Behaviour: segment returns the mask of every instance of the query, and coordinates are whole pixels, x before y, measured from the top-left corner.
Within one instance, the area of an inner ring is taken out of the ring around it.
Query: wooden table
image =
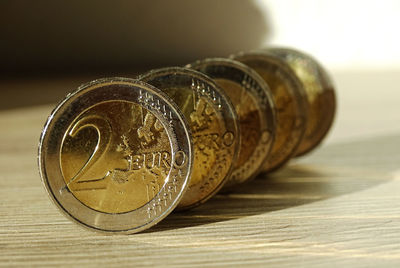
[[[83,229],[65,218],[50,201],[41,183],[37,169],[37,145],[42,125],[53,106],[44,103],[52,102],[85,80],[78,78],[18,81],[2,81],[0,87],[1,104],[0,123],[0,266],[131,266],[135,267],[156,266],[190,267],[218,266],[337,267],[400,267],[400,113],[398,85],[400,81],[400,73],[334,73],[339,90],[339,112],[335,127],[326,143],[309,156],[294,161],[284,169],[268,178],[260,177],[230,194],[217,196],[201,207],[186,213],[173,213],[158,225],[145,232],[132,235],[103,235]]]

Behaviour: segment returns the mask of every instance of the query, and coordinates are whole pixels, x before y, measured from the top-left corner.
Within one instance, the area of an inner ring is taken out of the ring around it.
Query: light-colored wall
[[[391,69],[400,69],[400,0],[283,0],[257,0],[256,2],[263,12],[271,30],[270,34],[266,37],[265,44],[276,44],[292,46],[309,52],[319,59],[326,65],[333,69],[356,69],[360,70]]]

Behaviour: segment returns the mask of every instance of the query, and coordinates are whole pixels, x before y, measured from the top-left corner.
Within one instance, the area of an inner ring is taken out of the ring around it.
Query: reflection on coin
[[[231,103],[227,97],[219,87],[207,76],[197,71],[187,68],[174,67],[155,70],[149,72],[137,78],[162,90],[166,93],[176,102],[188,121],[192,132],[194,150],[194,163],[192,175],[188,189],[178,206],[181,209],[187,209],[198,205],[204,202],[215,194],[223,185],[232,172],[232,167],[236,160],[238,151],[239,141],[239,137],[237,121],[237,116]]]
[[[334,87],[329,76],[322,66],[313,58],[306,54],[296,50],[284,48],[272,48],[267,50],[276,55],[289,64],[289,65],[299,78],[303,84],[306,92],[309,109],[306,131],[302,141],[297,151],[296,155],[300,156],[305,154],[313,149],[321,142],[328,132],[333,122],[336,106]]]
[[[277,129],[274,142],[271,153],[264,165],[263,171],[272,171],[282,166],[295,154],[305,131],[306,118],[307,108],[305,100],[305,93],[302,84],[291,69],[284,61],[273,55],[261,50],[252,52],[240,53],[230,57],[245,64],[256,71],[268,84],[272,92],[276,107]]]
[[[82,86],[76,91],[68,96],[54,109],[44,127],[39,146],[39,168],[43,182],[51,198],[64,213],[75,221],[95,230],[119,233],[132,233],[151,227],[169,214],[179,202],[188,184],[192,167],[192,147],[187,123],[173,102],[164,94],[152,86],[130,79],[120,78],[99,79]]]
[[[255,71],[243,64],[237,61],[226,59],[215,58],[199,61],[187,66],[193,68],[211,77],[225,92],[230,98],[235,107],[239,122],[241,143],[238,157],[231,176],[229,180],[224,186],[228,187],[246,181],[254,177],[266,159],[272,146],[275,130],[275,114],[273,100],[269,87],[266,83]]]

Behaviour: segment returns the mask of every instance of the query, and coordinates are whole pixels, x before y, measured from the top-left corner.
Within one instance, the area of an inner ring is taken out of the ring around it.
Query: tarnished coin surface
[[[188,124],[174,103],[163,93],[152,86],[135,80],[123,78],[110,78],[97,80],[81,86],[78,90],[70,94],[53,110],[44,127],[39,143],[39,168],[42,180],[51,198],[66,215],[75,221],[94,230],[118,233],[133,233],[150,227],[165,217],[176,207],[187,187],[192,169],[193,160],[191,139]]]
[[[225,185],[227,187],[246,181],[254,177],[258,172],[265,160],[271,150],[275,132],[275,109],[272,96],[269,88],[265,81],[253,70],[247,66],[237,61],[220,58],[211,58],[195,62],[187,66],[196,69],[212,78],[225,92],[229,97],[235,107],[239,122],[241,143],[238,157],[231,176],[229,180]]]
[[[233,105],[223,91],[215,83],[211,78],[199,72],[192,69],[176,67],[170,67],[151,71],[137,78],[162,90],[170,96],[177,104],[189,122],[190,127],[193,139],[194,163],[192,175],[188,189],[177,207],[181,209],[187,209],[198,205],[204,202],[215,194],[223,185],[229,177],[232,171],[233,165],[236,161],[239,145],[239,133],[236,114]]]
[[[283,60],[276,56],[265,51],[260,50],[258,51],[245,52],[230,56],[234,59],[243,63],[256,71],[268,84],[272,92],[276,107],[277,129],[274,142],[271,153],[264,165],[263,170],[266,172],[275,170],[283,165],[295,154],[305,132],[307,109],[305,98],[305,94],[303,86],[295,74]]]
[[[298,156],[303,155],[315,148],[321,142],[328,132],[332,125],[334,119],[336,107],[336,101],[333,83],[324,68],[311,56],[297,50],[286,48],[271,48],[267,50],[276,55],[289,64],[289,65],[299,78],[303,84],[306,92],[309,109],[308,110],[308,117],[306,130],[305,134],[296,154]]]

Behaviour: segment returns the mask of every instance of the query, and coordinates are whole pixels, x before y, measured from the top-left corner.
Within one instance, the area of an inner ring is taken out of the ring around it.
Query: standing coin
[[[197,71],[188,68],[172,67],[150,71],[138,78],[162,90],[170,96],[178,105],[189,122],[192,133],[194,149],[194,165],[192,175],[188,189],[178,206],[181,209],[187,209],[198,205],[204,202],[215,194],[223,185],[231,174],[233,165],[237,157],[239,145],[239,132],[237,122],[237,116],[231,103],[227,97],[211,78]]]
[[[218,58],[201,60],[187,66],[196,69],[209,76],[221,87],[230,98],[235,107],[239,119],[240,135],[240,146],[239,155],[233,170],[232,175],[225,186],[231,186],[248,180],[254,177],[266,159],[271,149],[274,137],[275,129],[275,109],[271,93],[269,88],[265,81],[253,70],[240,62],[228,59]]]
[[[335,98],[334,87],[329,76],[322,66],[313,58],[306,54],[296,50],[284,48],[272,48],[267,50],[276,55],[289,64],[289,65],[299,78],[303,84],[306,92],[309,107],[307,124],[305,134],[296,154],[298,156],[303,155],[315,148],[321,142],[328,132],[333,122],[336,108],[336,102]]]
[[[135,80],[122,78],[110,78],[97,80],[79,87],[77,91],[70,94],[54,109],[46,123],[40,139],[39,150],[39,168],[42,180],[51,198],[64,213],[75,221],[94,230],[118,233],[133,233],[151,227],[165,217],[176,207],[187,187],[192,169],[192,149],[190,134],[187,124],[175,105],[168,97],[154,87]]]
[[[238,54],[231,57],[247,65],[253,69],[266,81],[270,88],[275,101],[277,116],[277,129],[274,142],[271,153],[262,169],[267,172],[275,170],[285,164],[296,152],[305,131],[307,108],[305,100],[305,93],[302,85],[294,73],[284,61],[277,57],[265,51],[260,51],[262,50]]]

